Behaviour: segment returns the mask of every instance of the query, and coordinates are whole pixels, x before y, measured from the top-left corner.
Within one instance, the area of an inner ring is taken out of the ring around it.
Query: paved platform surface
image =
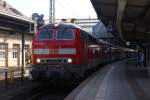
[[[148,77],[146,68],[137,68],[135,67],[135,63],[131,60],[133,59],[127,59],[129,60],[125,60],[110,64],[106,66],[94,74],[86,80],[69,95],[67,96],[65,100],[150,100],[150,77]]]

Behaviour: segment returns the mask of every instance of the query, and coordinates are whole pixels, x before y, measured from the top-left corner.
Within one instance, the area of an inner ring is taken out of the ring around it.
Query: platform
[[[65,100],[150,100],[150,78],[148,77],[146,68],[137,68],[136,69],[135,64],[132,59],[125,60],[110,64],[104,67],[91,76],[86,80],[71,93],[71,94],[67,96]]]

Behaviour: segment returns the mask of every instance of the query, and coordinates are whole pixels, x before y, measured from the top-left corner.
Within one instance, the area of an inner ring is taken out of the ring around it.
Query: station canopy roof
[[[26,16],[16,9],[7,3],[6,1],[0,0],[0,30],[10,31],[11,33],[14,32],[30,32],[30,30],[33,26],[33,22],[32,19]]]
[[[112,26],[112,33],[115,35],[121,37],[119,38],[125,41],[140,42],[145,42],[148,40],[148,36],[150,36],[150,0],[91,0],[91,2],[96,12],[99,19],[108,27],[108,26]]]

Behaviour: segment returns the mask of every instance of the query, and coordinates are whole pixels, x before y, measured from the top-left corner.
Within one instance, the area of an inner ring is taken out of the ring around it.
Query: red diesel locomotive
[[[59,24],[51,24],[45,25],[39,28],[33,40],[32,45],[32,66],[31,75],[34,80],[53,77],[68,78],[79,78],[83,77],[86,71],[96,66],[101,63],[110,61],[111,60],[116,58],[111,57],[111,54],[117,50],[109,46],[109,44],[103,43],[86,32],[81,28],[73,24],[69,23],[61,23]]]

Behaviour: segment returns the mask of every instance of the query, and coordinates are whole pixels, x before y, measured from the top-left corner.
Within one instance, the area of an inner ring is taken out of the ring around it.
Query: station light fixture
[[[129,40],[128,42],[127,40],[126,45],[129,46],[130,44]]]
[[[54,26],[57,27],[59,26],[59,23],[55,23]]]

